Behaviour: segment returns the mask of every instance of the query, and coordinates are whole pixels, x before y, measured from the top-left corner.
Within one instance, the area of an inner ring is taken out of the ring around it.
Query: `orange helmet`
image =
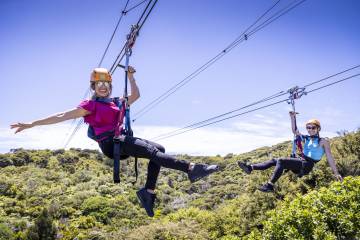
[[[311,119],[305,123],[307,124],[305,125],[311,124],[315,125],[320,129],[321,129],[321,125],[319,120],[315,119]]]
[[[112,78],[110,74],[107,69],[103,68],[95,68],[92,72],[91,74],[90,81],[91,82],[103,81],[110,82],[112,81]]]

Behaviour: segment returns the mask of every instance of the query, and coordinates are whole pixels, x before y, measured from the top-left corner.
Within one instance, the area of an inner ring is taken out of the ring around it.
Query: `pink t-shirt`
[[[85,100],[80,103],[78,107],[86,110],[92,113],[84,117],[84,121],[88,124],[93,127],[96,135],[109,131],[113,131],[117,125],[120,112],[119,108],[118,108],[114,102],[110,102],[108,103],[91,100]]]

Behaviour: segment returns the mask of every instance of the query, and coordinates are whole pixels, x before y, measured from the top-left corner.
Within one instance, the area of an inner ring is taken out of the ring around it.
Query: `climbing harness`
[[[299,88],[298,86],[294,86],[296,87],[291,88],[287,91],[289,94],[289,98],[287,102],[287,103],[292,105],[292,109],[295,114],[294,118],[295,130],[296,132],[298,129],[296,119],[296,115],[295,100],[299,99],[300,98],[304,95],[306,95],[306,93],[305,88]],[[301,141],[301,136],[296,136],[298,135],[294,134],[291,157],[293,158],[300,157],[298,156],[303,157],[303,149]],[[299,153],[298,155],[297,153],[297,148]]]
[[[125,66],[118,64],[119,67],[123,67],[125,72],[125,83],[124,92],[123,96],[124,100],[123,104],[124,114],[120,114],[118,124],[115,130],[115,135],[113,139],[114,143],[114,156],[113,177],[114,183],[120,183],[120,163],[121,157],[120,152],[121,142],[125,140],[125,136],[133,136],[133,132],[131,128],[130,115],[130,106],[128,102],[128,82],[129,60],[132,53],[132,49],[135,43],[138,33],[139,29],[138,25],[132,25],[130,33],[127,36],[127,40],[125,46]],[[138,160],[135,156],[135,165],[136,183],[138,176],[138,169],[137,164]]]

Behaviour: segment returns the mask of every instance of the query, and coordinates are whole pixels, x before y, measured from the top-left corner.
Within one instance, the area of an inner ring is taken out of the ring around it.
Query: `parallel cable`
[[[118,66],[121,62],[125,56],[126,41],[121,50],[117,56],[115,60],[110,68],[109,72],[112,76],[113,75]],[[149,1],[141,15],[138,21],[137,20],[137,25],[139,25],[141,21],[142,23],[139,28],[138,32],[140,32],[141,29],[147,18],[153,9],[158,0],[155,0],[155,2],[150,9],[147,14],[145,18],[145,20],[143,20],[143,18],[145,15],[153,0],[149,0]]]
[[[83,122],[84,122],[82,118],[81,118],[78,123],[71,135],[68,140],[64,146],[65,149],[70,142],[74,136],[81,127]]]
[[[156,137],[156,139],[159,138],[176,133],[185,129],[196,127],[196,126],[201,125],[219,118],[239,111],[264,102],[283,96],[289,93],[282,91],[278,93],[257,101],[253,103],[247,105],[233,110],[216,116],[212,117],[202,121],[191,124],[176,130],[170,132],[165,134],[162,134]]]
[[[307,0],[301,0],[298,2],[297,3],[298,0],[295,0],[286,6],[275,13],[270,17],[260,24],[254,29],[247,33],[244,37],[239,39],[233,43],[233,46],[229,47],[229,51],[233,49],[235,47],[240,43],[246,40],[252,35],[261,30],[275,21],[279,18],[287,13],[299,5],[306,1]]]
[[[126,14],[134,9],[138,7],[147,1],[150,1],[148,0],[144,0],[134,6],[131,7],[127,10],[123,12]]]
[[[176,84],[164,93],[152,101],[136,113],[135,114],[135,119],[132,121],[135,121],[148,112],[153,108],[162,102],[167,98],[174,93],[180,88],[189,82],[198,75],[212,65],[230,51],[236,46],[240,43],[248,39],[248,36],[254,34],[259,31],[263,28],[276,20],[285,14],[305,1],[305,0],[298,2],[295,0],[293,2],[274,14],[258,26],[248,34],[245,33],[248,31],[254,26],[271,10],[277,5],[279,1],[272,6],[263,14],[238,37],[226,48],[221,52],[197,69],[192,73],[182,80]]]
[[[185,133],[191,131],[211,125],[239,116],[256,111],[262,109],[288,101],[288,98],[281,100],[270,104],[259,107],[254,109],[248,110],[248,111],[233,115],[219,120],[204,124],[193,128],[187,129],[181,132],[170,135],[163,137],[150,139],[153,140],[160,140],[168,138]]]
[[[351,79],[360,75],[360,73],[356,74],[355,74],[346,78],[336,81],[333,82],[322,86],[308,91],[306,92],[309,93],[314,92],[327,87],[334,85],[347,80]]]
[[[166,99],[166,98],[172,94],[177,91],[177,89],[181,87],[190,81],[203,71],[205,70],[218,60],[229,51],[226,50],[231,47],[235,42],[239,40],[239,38],[244,38],[244,34],[252,27],[257,23],[270,11],[281,1],[279,0],[274,4],[259,17],[256,20],[253,24],[252,24],[244,31],[231,43],[224,49],[219,53],[208,61],[182,80],[173,86],[165,92],[141,109],[136,113],[135,114],[135,119],[132,121],[135,121],[146,113]]]
[[[68,140],[66,140],[70,134],[71,130],[72,129],[73,129],[73,133],[72,131],[71,136],[75,134],[76,128],[77,130],[82,123],[81,119],[73,119],[71,122],[70,126],[64,139],[62,144],[64,147],[62,148],[65,148],[70,140],[69,141],[70,137]],[[85,93],[82,99],[86,99],[90,94],[91,93],[91,89],[89,86]],[[76,124],[76,126],[74,125]],[[75,126],[75,129],[74,127]],[[68,143],[65,143],[66,142]]]
[[[268,107],[284,102],[289,100],[289,98],[285,99],[253,109],[238,114],[232,115],[228,117],[222,118],[220,120],[212,121],[218,118],[235,112],[257,104],[262,103],[287,94],[283,91],[278,94],[271,97],[265,98],[256,102],[240,108],[234,110],[208,119],[200,122],[195,123],[179,129],[158,136],[151,139],[152,140],[160,140],[168,138],[191,131],[210,125],[220,122],[242,115],[262,109]],[[314,92],[319,90],[339,83],[353,78],[359,76],[360,76],[360,73],[357,73],[345,78],[324,85],[317,88],[306,91],[307,94]],[[326,78],[328,79],[350,70],[349,69],[344,71],[337,73]],[[320,81],[320,80],[308,84],[303,87],[312,85]]]
[[[155,0],[154,4],[152,5],[149,11],[145,17],[141,24],[140,23],[140,21],[137,23],[140,24],[139,28],[139,32],[140,31],[146,21],[150,14],[153,10],[153,9],[155,6],[158,0]]]
[[[106,48],[98,65],[98,67],[100,67],[110,46],[114,37],[115,34],[121,21],[123,17],[126,13],[126,9],[129,2],[129,0],[127,0],[127,1],[123,10],[114,30],[108,43]]]
[[[319,80],[308,84],[304,86],[305,88],[312,85],[322,82],[326,80],[328,80],[328,79],[333,77],[344,73],[360,67],[360,65],[358,65],[353,67],[352,67],[337,73],[332,75]]]

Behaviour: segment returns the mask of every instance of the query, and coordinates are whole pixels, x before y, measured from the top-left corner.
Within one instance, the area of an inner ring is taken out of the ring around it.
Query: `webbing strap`
[[[305,88],[300,88],[296,86],[288,90],[289,95],[290,94],[289,98],[288,103],[292,105],[292,109],[295,115],[294,114],[294,119],[295,131],[299,130],[298,129],[297,127],[296,116],[295,103],[295,99],[299,99],[302,95],[306,95]],[[303,150],[301,141],[301,137],[294,134],[294,138],[292,146],[292,150],[291,157],[297,157],[297,149],[299,150],[301,158],[302,156],[303,158]]]
[[[123,128],[125,131],[125,135],[130,136],[134,136],[131,128],[130,119],[130,107],[128,103],[128,96],[127,85],[128,87],[127,81],[128,75],[129,59],[131,55],[131,48],[134,43],[132,43],[130,47],[129,45],[126,50],[125,69],[125,80],[124,95],[124,99],[119,116],[118,124],[115,131],[114,144],[114,155],[113,153],[114,160],[114,164],[113,175],[114,183],[120,183],[120,171],[121,147],[120,140]],[[138,176],[138,160],[139,159],[135,158],[135,167],[136,181],[132,183],[134,184],[137,182]],[[122,124],[124,119],[125,119],[124,124]]]
[[[113,156],[114,160],[113,173],[113,177],[114,183],[120,183],[120,148],[120,139],[114,137],[114,152]]]
[[[135,176],[136,178],[134,182],[132,183],[133,185],[136,184],[136,183],[138,179],[138,159],[139,158],[135,157],[134,165],[135,171]]]

